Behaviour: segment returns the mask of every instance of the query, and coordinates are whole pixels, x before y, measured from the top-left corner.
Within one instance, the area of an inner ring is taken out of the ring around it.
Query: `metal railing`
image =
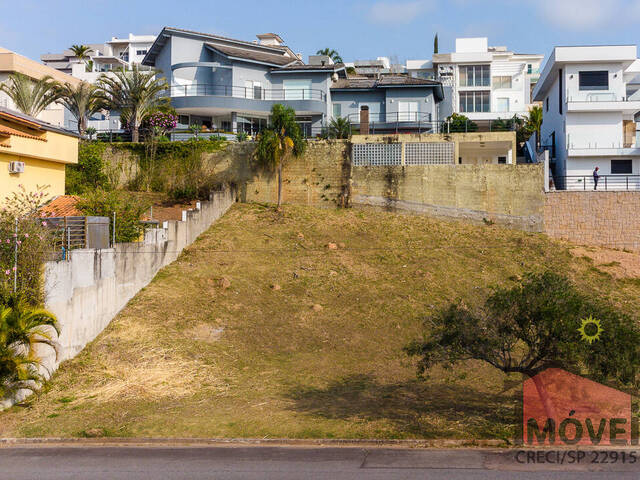
[[[600,175],[596,183],[595,178],[591,175],[571,175],[569,176],[555,176],[556,188],[562,190],[581,191],[640,191],[640,175]]]
[[[247,87],[226,85],[206,84],[195,84],[191,85],[171,85],[169,89],[164,94],[171,97],[204,96],[220,96],[238,98],[261,100],[289,101],[296,100],[309,100],[326,101],[326,92],[316,89],[309,88],[289,89],[267,89],[260,87]]]
[[[580,95],[569,95],[568,91],[566,97],[566,102],[581,102],[586,103],[609,102],[621,102],[640,101],[640,96],[637,91],[629,95],[619,95],[614,92],[605,92],[591,92]]]
[[[409,112],[393,112],[384,114],[369,114],[369,134],[393,132],[398,133],[439,133],[443,134],[454,133],[460,133],[514,131],[517,124],[511,119],[464,121],[433,121],[430,114],[425,114]],[[356,132],[360,129],[360,113],[353,113],[348,116],[349,121]]]

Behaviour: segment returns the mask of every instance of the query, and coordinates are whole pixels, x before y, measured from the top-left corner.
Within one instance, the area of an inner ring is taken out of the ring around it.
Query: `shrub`
[[[38,217],[37,209],[47,201],[46,187],[39,187],[37,191],[30,192],[21,186],[19,190],[6,197],[0,210],[0,289],[9,290],[16,289],[30,305],[40,305],[43,299],[42,273],[44,264],[49,258],[53,249],[53,233],[48,227],[46,220]]]
[[[465,115],[454,113],[447,118],[446,122],[443,123],[441,127],[441,133],[471,132],[474,132],[478,130],[478,125],[474,122],[470,120]]]
[[[242,142],[247,141],[247,140],[249,136],[246,132],[242,131],[243,132],[238,132],[236,135],[236,139],[238,142]]]
[[[106,145],[100,142],[80,142],[78,152],[78,165],[68,165],[66,168],[66,193],[71,194],[78,194],[99,188],[108,188],[108,178],[104,171],[104,164],[103,157]]]
[[[78,202],[77,206],[86,216],[100,216],[112,218],[115,211],[116,217],[115,238],[116,242],[131,242],[138,241],[144,232],[144,226],[140,221],[145,212],[149,209],[150,203],[142,201],[131,194],[126,192],[97,190],[87,194]],[[113,221],[110,224],[110,236],[113,236]]]

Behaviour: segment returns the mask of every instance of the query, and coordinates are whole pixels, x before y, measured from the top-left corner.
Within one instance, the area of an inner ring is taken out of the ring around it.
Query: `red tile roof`
[[[5,136],[10,136],[12,135],[47,142],[46,138],[44,138],[29,134],[20,130],[0,124],[0,135]]]
[[[75,207],[79,201],[79,197],[74,195],[63,195],[55,198],[50,202],[44,206],[40,208],[40,215],[43,217],[56,217],[79,216],[85,216],[82,212]]]

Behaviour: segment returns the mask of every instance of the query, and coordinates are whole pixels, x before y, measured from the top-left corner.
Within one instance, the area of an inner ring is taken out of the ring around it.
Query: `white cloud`
[[[540,0],[534,4],[541,18],[555,26],[577,31],[584,31],[632,21],[640,18],[640,0]]]
[[[383,1],[377,2],[369,9],[368,16],[369,20],[376,23],[391,24],[406,24],[410,23],[416,18],[432,7],[431,1],[420,0],[418,1],[402,2],[396,3]]]

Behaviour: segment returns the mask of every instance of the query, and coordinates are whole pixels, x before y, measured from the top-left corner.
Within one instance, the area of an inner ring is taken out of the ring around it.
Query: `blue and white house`
[[[170,86],[171,103],[180,115],[179,126],[196,124],[225,131],[255,133],[267,124],[271,107],[276,103],[283,103],[294,108],[299,122],[307,135],[317,134],[330,119],[332,111],[331,84],[341,78],[347,78],[343,64],[335,64],[326,56],[312,56],[308,65],[282,41],[277,34],[269,33],[256,36],[258,41],[250,42],[165,26],[143,60],[143,64],[159,70]]]

